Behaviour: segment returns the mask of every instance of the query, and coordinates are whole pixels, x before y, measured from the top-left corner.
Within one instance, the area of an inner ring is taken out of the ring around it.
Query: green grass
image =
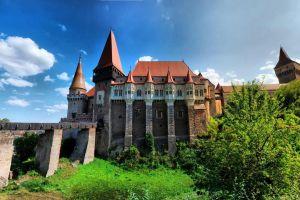
[[[97,159],[91,163],[86,165],[80,165],[75,169],[70,163],[64,159],[61,161],[60,168],[56,173],[56,174],[47,179],[32,173],[31,178],[25,178],[25,181],[19,183],[19,188],[16,190],[25,189],[31,192],[55,192],[59,191],[65,198],[74,199],[157,199],[171,199],[183,196],[182,199],[186,199],[185,196],[195,196],[192,189],[193,185],[192,179],[181,171],[163,168],[159,168],[154,170],[144,169],[128,171],[121,168],[105,160]]]

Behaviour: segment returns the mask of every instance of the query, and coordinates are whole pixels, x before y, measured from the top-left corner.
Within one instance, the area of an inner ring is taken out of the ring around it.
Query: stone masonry
[[[12,157],[13,155],[13,138],[12,134],[9,133],[11,132],[2,132],[2,134],[0,130],[0,188],[1,188],[7,185],[10,171]]]

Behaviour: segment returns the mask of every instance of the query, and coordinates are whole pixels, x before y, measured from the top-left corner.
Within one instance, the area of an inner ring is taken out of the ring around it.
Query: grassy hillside
[[[20,178],[18,181],[10,183],[8,188],[0,194],[4,198],[6,197],[17,198],[21,192],[24,199],[26,195],[30,199],[52,198],[55,199],[65,198],[76,199],[159,199],[185,199],[194,196],[192,188],[193,182],[190,177],[180,171],[161,168],[153,170],[146,169],[130,171],[122,169],[114,165],[107,161],[98,159],[87,165],[79,165],[75,168],[66,160],[61,160],[60,164],[60,168],[55,175],[47,179],[38,175],[36,172],[30,172]]]

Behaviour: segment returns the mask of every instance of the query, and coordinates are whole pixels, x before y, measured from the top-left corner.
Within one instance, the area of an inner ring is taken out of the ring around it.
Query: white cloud
[[[65,88],[57,88],[54,90],[64,97],[67,97],[67,95],[69,92],[69,88],[67,87],[63,87]]]
[[[87,91],[88,91],[94,87],[94,86],[90,84],[87,82],[85,82],[85,84]]]
[[[57,104],[50,106],[46,106],[46,111],[50,113],[55,113],[65,111],[67,110],[68,106],[67,104]]]
[[[218,85],[216,84],[220,83],[220,85],[228,85],[237,84],[239,85],[246,81],[242,78],[241,79],[235,78],[229,76],[229,77],[230,78],[225,80],[223,77],[222,77],[214,70],[216,69],[211,68],[207,68],[206,71],[202,72],[202,75],[206,78],[208,78],[214,85]],[[229,72],[230,73],[228,74],[232,76],[233,74]]]
[[[273,69],[275,66],[273,62],[274,61],[266,61],[265,65],[259,68],[259,70],[263,71],[264,70],[273,70]]]
[[[79,52],[85,55],[88,55],[86,51],[82,49],[80,49]]]
[[[226,75],[232,78],[233,78],[237,77],[236,73],[233,71],[229,72],[227,72]]]
[[[55,58],[53,54],[44,49],[40,48],[34,41],[29,38],[25,38],[14,36],[10,36],[5,39],[0,39],[0,68],[2,68],[8,73],[15,76],[22,77],[35,75],[41,73],[46,70],[50,69],[55,63]]]
[[[1,32],[0,33],[0,38],[3,38],[7,36],[5,33]]]
[[[12,90],[12,93],[18,95],[27,96],[31,94],[28,92],[20,92],[16,90]]]
[[[58,53],[56,55],[62,58],[66,57],[63,55],[64,54]]]
[[[42,110],[40,109],[42,108],[36,108],[33,110],[38,111]]]
[[[256,80],[260,82],[263,82],[265,84],[277,84],[278,82],[278,80],[274,73],[273,74],[271,73],[267,73],[265,74],[259,74],[256,76]]]
[[[64,72],[62,73],[57,75],[57,78],[61,80],[67,81],[71,79],[70,78],[66,72]]]
[[[139,61],[158,61],[158,59],[154,58],[151,56],[141,56],[141,58],[140,56],[136,62],[137,63]]]
[[[67,31],[67,30],[66,26],[62,24],[58,24],[58,25],[62,32],[63,30],[63,32]]]
[[[51,78],[50,75],[48,75],[44,77],[44,81],[47,82],[54,82],[54,79]]]
[[[19,99],[16,97],[11,97],[11,99],[7,100],[6,103],[12,106],[25,107],[27,107],[29,104],[29,102],[23,99]]]
[[[17,77],[11,77],[4,79],[5,78],[0,79],[0,81],[2,84],[3,86],[3,84],[7,85],[11,85],[17,87],[33,87],[34,84],[21,78]]]
[[[291,59],[298,63],[300,63],[300,59],[298,58],[293,58]]]

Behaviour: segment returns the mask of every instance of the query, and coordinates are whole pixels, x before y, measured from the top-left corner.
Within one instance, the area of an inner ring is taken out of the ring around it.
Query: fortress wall
[[[145,142],[146,124],[146,105],[144,101],[138,101],[138,100],[133,102],[133,122],[132,131],[133,143],[139,147],[143,146]]]

